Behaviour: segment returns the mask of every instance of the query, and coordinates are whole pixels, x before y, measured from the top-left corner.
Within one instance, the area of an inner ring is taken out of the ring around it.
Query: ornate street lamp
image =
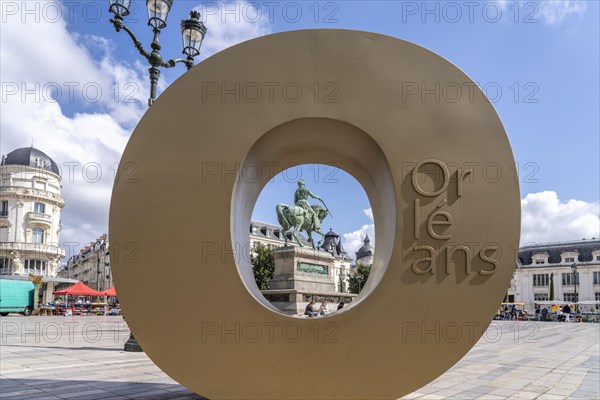
[[[575,296],[575,302],[579,301],[578,300],[577,287],[577,280],[578,282],[577,275],[577,264],[575,263],[574,262],[571,266],[573,273],[574,290]]]
[[[110,20],[117,32],[123,30],[129,34],[137,50],[150,64],[149,72],[151,85],[150,95],[148,106],[152,105],[156,98],[156,89],[160,73],[159,67],[172,68],[178,63],[184,63],[189,71],[193,66],[194,57],[199,55],[201,45],[207,30],[205,26],[200,20],[200,12],[190,11],[190,18],[181,22],[183,42],[183,54],[187,55],[186,59],[180,58],[164,61],[160,53],[161,47],[159,40],[160,33],[167,25],[168,14],[173,5],[173,0],[146,0],[148,15],[148,25],[152,27],[154,35],[151,45],[152,51],[147,53],[142,44],[128,27],[123,23],[123,18],[129,14],[129,8],[131,0],[109,0],[109,10],[116,16]]]

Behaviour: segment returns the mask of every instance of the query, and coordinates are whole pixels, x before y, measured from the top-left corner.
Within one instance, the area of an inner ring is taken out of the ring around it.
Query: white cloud
[[[600,238],[600,202],[588,202],[577,200],[560,201],[555,191],[545,191],[537,193],[528,194],[521,202],[522,211],[521,234],[521,244],[540,243],[557,241],[578,240],[584,238]],[[355,231],[343,234],[342,239],[345,250],[354,258],[355,252],[362,246],[365,235],[368,234],[371,240],[371,244],[374,245],[374,223],[364,225]],[[373,222],[372,208],[362,210],[363,212]]]
[[[202,46],[202,56],[209,56],[239,43],[271,33],[271,28],[268,16],[258,3],[243,1],[219,1],[201,5],[194,9],[202,13],[202,19],[208,27],[208,30]]]
[[[366,224],[357,230],[342,235],[342,241],[344,248],[349,256],[352,258],[355,258],[355,254],[362,245],[366,234],[368,234],[371,241],[371,245],[375,246],[374,224],[371,222],[370,224]],[[373,222],[373,217],[372,208],[363,209],[363,213]]]
[[[550,1],[539,1],[539,10],[538,14],[541,20],[548,24],[555,25],[559,25],[563,23],[566,18],[572,15],[582,15],[587,9],[587,5],[585,1],[559,0],[554,0]]]
[[[560,201],[556,192],[550,191],[529,194],[521,201],[522,211],[521,236],[521,244],[550,242],[551,241],[578,240],[584,238],[600,238],[600,202],[592,203],[576,200]]]
[[[520,7],[519,12],[529,20],[537,20],[550,25],[559,25],[563,23],[566,18],[572,15],[582,15],[587,9],[587,5],[585,1],[577,0],[541,0],[534,2],[525,1],[517,3],[513,0],[487,0],[491,3],[497,4],[502,9],[507,22],[514,18],[516,10],[515,6]]]

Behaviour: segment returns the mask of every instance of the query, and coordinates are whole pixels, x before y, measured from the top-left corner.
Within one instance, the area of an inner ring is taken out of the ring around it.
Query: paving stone
[[[0,319],[0,331],[13,333],[3,334],[0,355],[0,399],[51,399],[99,400],[126,399],[172,400],[177,399],[198,400],[202,398],[170,379],[143,353],[123,352],[123,345],[130,335],[121,317],[55,317],[33,318],[13,316]],[[531,323],[500,321],[492,323],[488,331],[464,358],[444,374],[428,385],[402,398],[405,399],[525,399],[554,400],[570,398],[579,399],[600,399],[600,347],[597,342],[600,331],[598,324]]]

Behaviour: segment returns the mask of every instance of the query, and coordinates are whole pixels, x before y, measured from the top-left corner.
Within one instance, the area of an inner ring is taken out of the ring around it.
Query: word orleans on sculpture
[[[414,238],[416,242],[422,238],[421,228],[424,223],[426,227],[426,234],[432,239],[442,241],[449,241],[453,239],[451,231],[454,219],[448,200],[449,196],[454,196],[456,200],[452,202],[456,211],[458,203],[464,194],[465,179],[474,173],[470,168],[465,169],[457,168],[452,189],[450,185],[451,181],[448,166],[441,161],[434,159],[428,159],[422,161],[413,168],[411,175],[412,188],[422,197],[414,199],[412,212],[414,220]],[[493,242],[482,244],[472,241],[459,244],[450,242],[436,248],[428,244],[421,244],[415,242],[408,246],[403,248],[403,259],[411,258],[411,253],[417,253],[421,257],[414,260],[411,265],[412,271],[417,274],[437,274],[437,259],[442,258],[446,263],[445,273],[448,275],[452,273],[452,265],[461,251],[464,261],[465,274],[469,276],[472,272],[472,262],[475,252],[480,260],[486,264],[487,269],[480,269],[477,273],[481,275],[493,275],[496,271],[501,254],[499,245]],[[429,178],[440,187],[436,189],[422,188],[425,174],[419,171],[429,171]],[[435,205],[433,212],[429,206],[429,215],[424,215],[421,203],[424,197],[429,202]]]

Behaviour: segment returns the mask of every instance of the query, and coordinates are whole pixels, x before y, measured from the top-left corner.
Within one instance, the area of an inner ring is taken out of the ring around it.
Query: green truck
[[[30,316],[34,307],[34,286],[32,282],[27,281],[0,279],[0,315],[5,316],[11,313],[20,313],[26,316]]]

